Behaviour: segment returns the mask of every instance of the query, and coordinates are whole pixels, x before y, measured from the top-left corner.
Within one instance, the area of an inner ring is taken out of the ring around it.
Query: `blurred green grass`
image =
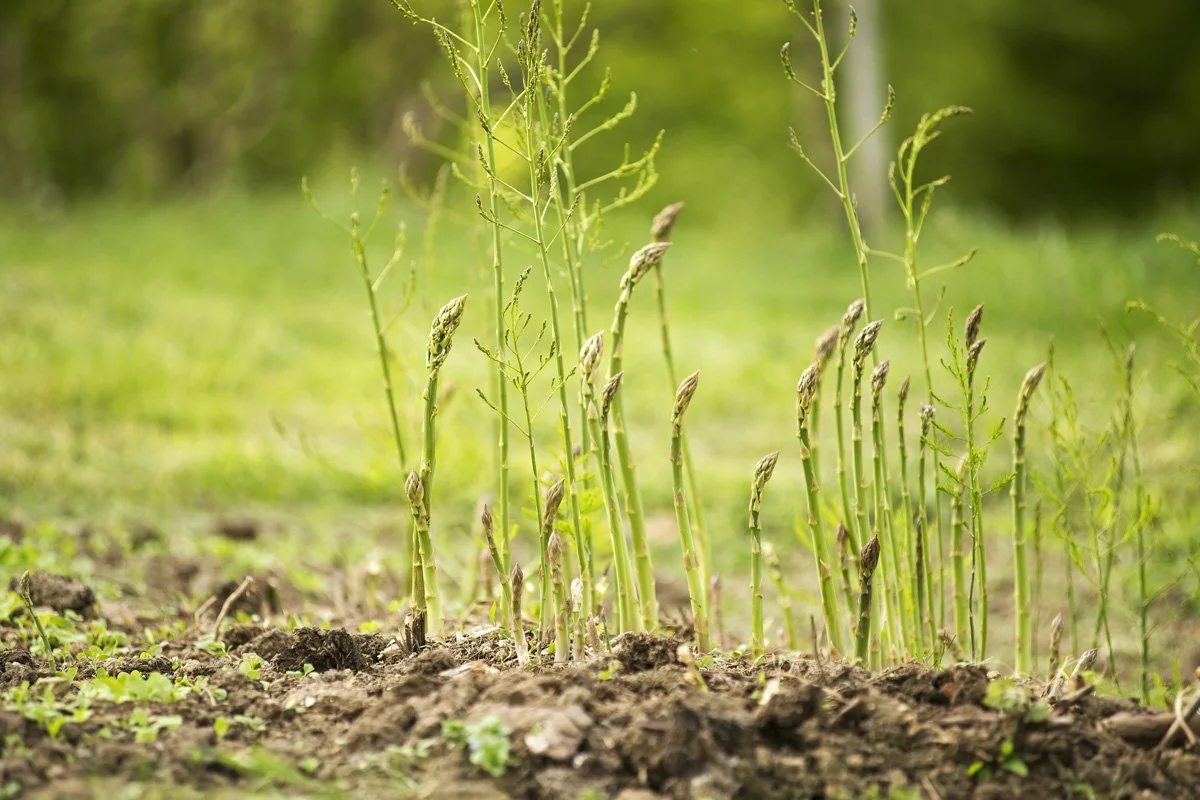
[[[392,453],[362,289],[342,233],[313,215],[298,192],[225,195],[144,205],[96,202],[47,217],[11,207],[0,212],[0,513],[35,518],[161,521],[236,513],[262,513],[291,520],[317,521],[318,538],[341,522],[383,517],[404,526],[400,470]],[[714,541],[744,559],[740,542],[750,470],[759,456],[777,448],[783,455],[766,503],[771,539],[789,540],[792,514],[800,509],[799,466],[794,456],[794,383],[812,356],[813,341],[861,291],[837,215],[818,208],[796,220],[781,208],[740,206],[715,222],[693,227],[684,211],[667,258],[668,296],[678,369],[701,370],[701,386],[689,416],[689,433]],[[931,267],[977,245],[976,262],[947,276],[941,312],[986,303],[984,368],[991,377],[993,417],[1007,414],[1024,371],[1044,358],[1051,338],[1088,419],[1101,423],[1112,407],[1117,375],[1098,331],[1103,324],[1120,340],[1138,339],[1151,380],[1139,386],[1139,410],[1147,426],[1148,471],[1167,475],[1195,454],[1192,443],[1175,435],[1186,408],[1181,382],[1167,369],[1173,346],[1149,319],[1125,313],[1125,301],[1141,297],[1175,318],[1194,313],[1195,267],[1184,254],[1153,240],[1160,228],[1186,232],[1187,208],[1152,229],[1013,227],[981,217],[942,211],[929,223],[924,264]],[[436,307],[456,294],[471,292],[467,316],[442,379],[453,393],[442,406],[437,506],[445,539],[469,528],[478,500],[492,490],[493,418],[474,390],[490,391],[490,373],[470,337],[489,341],[489,263],[469,198],[457,198],[435,241],[422,241],[423,214],[404,205],[390,211],[371,252],[377,269],[390,251],[389,225],[407,218],[411,238],[402,269],[417,269],[418,300],[391,329],[409,446],[415,454],[425,334]],[[648,506],[663,519],[660,546],[673,548],[667,455],[672,388],[663,370],[649,285],[636,294],[627,347],[625,385]],[[619,278],[631,249],[643,243],[656,203],[608,220],[611,249],[588,268],[589,328],[608,328]],[[880,350],[893,361],[892,388],[907,374],[921,387],[915,332],[891,313],[908,302],[900,268],[878,259],[872,270],[876,315],[888,318]],[[317,193],[334,217],[349,210],[345,185],[322,179]],[[540,420],[543,465],[557,466],[553,413]],[[543,291],[536,271],[527,292],[531,311],[544,313]],[[523,447],[514,447],[515,488],[527,492]],[[508,274],[532,261],[513,243]],[[398,306],[402,275],[396,275],[384,306]],[[1045,441],[1036,425],[1030,442],[1034,457]],[[942,342],[945,322],[933,323],[932,342]],[[881,248],[897,237],[884,233],[871,243]],[[375,207],[364,191],[364,213]]]

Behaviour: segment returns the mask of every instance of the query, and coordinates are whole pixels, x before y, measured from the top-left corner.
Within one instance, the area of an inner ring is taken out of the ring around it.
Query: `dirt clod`
[[[316,673],[332,670],[349,670],[357,672],[365,668],[367,662],[355,637],[343,630],[322,630],[315,628],[297,628],[292,634],[290,644],[272,660],[276,669],[282,672],[301,671],[309,664]]]
[[[29,594],[34,606],[50,607],[61,613],[69,610],[82,614],[90,610],[95,605],[95,596],[91,588],[81,581],[72,577],[41,571],[29,573]],[[21,576],[14,576],[9,585],[9,591],[20,591]]]

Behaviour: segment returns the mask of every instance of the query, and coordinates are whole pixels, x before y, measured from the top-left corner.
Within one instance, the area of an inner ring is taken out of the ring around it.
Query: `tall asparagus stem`
[[[478,132],[483,142],[477,146],[486,189],[478,199],[478,205],[491,229],[491,245],[495,334],[498,449],[497,455],[499,479],[498,501],[500,534],[496,545],[507,569],[510,553],[509,464],[509,422],[504,354],[505,314],[502,225],[499,218],[502,190],[496,154],[496,129],[491,101],[492,68],[500,63],[493,58],[505,37],[506,17],[502,4],[468,0],[464,15],[464,26],[470,29],[459,34],[431,17],[425,17],[416,11],[408,0],[392,0],[399,11],[412,22],[429,26],[446,57],[452,73],[462,86],[479,125]]]
[[[856,659],[861,662],[866,662],[868,655],[868,646],[871,638],[872,592],[873,579],[879,559],[880,551],[880,544],[877,536],[873,536],[863,548],[860,557],[860,595],[858,623],[856,627]]]
[[[652,563],[648,545],[642,501],[636,477],[636,470],[625,422],[621,393],[615,393],[612,403],[612,431],[625,490],[626,513],[629,520],[643,625],[646,630],[654,630],[659,625]],[[611,333],[612,342],[609,359],[609,379],[621,372],[624,332],[629,306],[634,288],[662,257],[670,245],[666,242],[648,244],[632,256],[629,268],[621,280]]]
[[[849,613],[852,613],[857,601],[857,585],[852,576],[858,557],[852,553],[848,540],[848,534],[845,524],[839,520],[835,530],[834,541],[835,552],[840,566],[841,586],[845,607]],[[849,623],[853,628],[853,620]]]
[[[913,512],[909,487],[907,445],[905,429],[905,410],[910,388],[910,380],[906,377],[897,391],[897,436],[899,456],[903,529],[907,534],[906,539],[901,546],[902,557],[906,560],[907,574],[910,580],[908,587],[909,597],[915,601],[912,608],[911,629],[914,635],[914,643],[919,650],[924,651],[927,595],[924,589],[927,571],[926,550],[923,528]]]
[[[839,53],[831,52],[824,26],[821,0],[813,0],[811,19],[797,8],[795,0],[785,0],[785,5],[795,14],[818,45],[822,72],[820,88],[809,85],[797,77],[790,62],[789,44],[784,45],[781,54],[784,68],[789,79],[817,97],[825,105],[836,171],[834,179],[830,177],[809,159],[792,132],[793,146],[809,166],[819,174],[841,202],[847,223],[857,262],[866,308],[870,310],[870,287],[868,269],[869,250],[864,239],[856,201],[849,180],[847,164],[862,144],[890,119],[895,94],[889,89],[887,103],[877,124],[856,143],[849,145],[843,140],[840,128],[835,72],[855,34],[857,21],[852,10],[848,40]]]
[[[797,384],[796,417],[801,459],[804,473],[807,504],[807,518],[817,574],[824,620],[831,645],[837,652],[845,652],[841,626],[832,576],[832,567],[826,549],[826,542],[823,532],[819,500],[818,479],[811,455],[811,439],[809,427],[809,417],[811,406],[817,390],[817,380],[820,369],[819,364],[813,363],[803,372]]]
[[[964,542],[967,523],[965,519],[964,496],[966,492],[967,458],[964,456],[959,465],[952,487],[950,528],[951,532],[951,552],[955,633],[960,646],[971,638],[966,566],[966,555],[964,551]]]
[[[1032,624],[1030,606],[1030,583],[1027,557],[1025,524],[1026,490],[1025,444],[1026,436],[1026,419],[1030,401],[1045,372],[1046,364],[1038,364],[1027,373],[1019,391],[1014,421],[1013,446],[1013,480],[1011,489],[1013,521],[1014,574],[1014,592],[1017,621],[1017,631],[1014,662],[1017,674],[1030,675],[1033,666],[1032,655]]]
[[[603,331],[588,340],[581,355],[581,374],[587,385],[588,421],[592,432],[591,441],[594,449],[605,507],[606,519],[610,532],[614,569],[614,609],[616,616],[616,632],[641,631],[643,626],[637,607],[637,591],[632,574],[632,567],[626,542],[622,519],[619,513],[608,423],[612,402],[619,389],[623,373],[618,373],[604,385],[600,399],[596,398],[593,382],[595,369],[593,361],[598,362],[603,346]]]
[[[975,616],[971,618],[972,656],[981,660],[986,658],[987,650],[989,613],[986,554],[982,513],[982,487],[980,477],[983,453],[976,448],[976,421],[977,415],[975,384],[975,376],[980,354],[987,340],[978,337],[984,307],[980,304],[968,316],[964,324],[964,341],[966,348],[966,391],[965,418],[967,454],[968,484],[970,499],[972,550],[970,588],[977,601],[971,605],[976,607],[978,622],[978,636],[976,640]]]
[[[671,459],[674,490],[674,506],[683,554],[684,567],[688,585],[697,638],[697,648],[704,653],[710,649],[706,586],[700,568],[686,503],[682,448],[684,416],[696,391],[699,373],[695,372],[683,380],[676,393],[672,415]]]
[[[763,491],[775,468],[779,453],[776,451],[765,456],[757,462],[752,479],[749,508],[749,529],[751,544],[751,615],[752,623],[751,646],[752,658],[757,659],[765,652],[765,636],[763,615],[762,564],[761,504]]]
[[[937,580],[935,585],[932,572],[932,560],[928,554],[929,546],[925,550],[926,595],[929,601],[925,623],[929,633],[931,649],[936,645],[938,639],[937,630],[945,628],[945,546],[943,525],[938,524],[936,528],[936,536],[932,547],[936,549],[937,559]],[[928,537],[927,509],[928,505],[926,472],[933,424],[934,406],[923,403],[919,411],[921,420],[917,484],[919,509],[916,525]],[[936,616],[934,610],[935,597],[937,605]],[[935,485],[935,494],[939,493]]]
[[[560,480],[546,490],[541,530],[546,552],[545,562],[548,566],[552,584],[552,599],[549,609],[544,601],[541,610],[543,620],[542,629],[546,628],[547,617],[552,618],[555,632],[555,664],[566,663],[569,653],[570,644],[568,631],[569,623],[569,607],[565,581],[563,575],[563,561],[567,544],[554,528],[565,491],[564,480]]]
[[[429,514],[422,479],[415,470],[409,474],[405,487],[411,510],[414,528],[418,542],[419,561],[413,566],[421,568],[421,586],[422,594],[413,598],[413,607],[425,614],[430,630],[439,631],[442,623],[442,615],[440,599],[437,587],[436,569],[429,527]]]
[[[891,361],[883,360],[870,374],[871,398],[871,430],[875,535],[882,538],[883,550],[881,557],[883,569],[883,603],[892,638],[901,654],[908,649],[909,637],[906,613],[906,579],[902,567],[902,557],[894,531],[889,495],[890,484],[885,463],[882,399]]]
[[[854,499],[854,509],[855,527],[865,536],[869,529],[867,510],[867,477],[864,464],[863,441],[862,382],[867,356],[871,353],[883,323],[882,319],[866,324],[855,340],[852,364],[853,369],[851,410],[852,426],[853,471],[855,488]]]
[[[1125,367],[1124,431],[1133,468],[1135,509],[1133,522],[1138,563],[1139,670],[1139,688],[1143,704],[1150,704],[1150,628],[1148,622],[1148,613],[1151,600],[1146,571],[1147,559],[1146,543],[1147,513],[1145,492],[1133,406],[1133,386],[1135,366],[1135,347],[1131,344],[1127,352]]]
[[[423,591],[426,597],[438,598],[437,587],[428,585],[431,579],[436,580],[436,565],[428,529],[431,522],[431,509],[436,461],[436,435],[437,395],[440,372],[451,350],[454,334],[460,324],[467,297],[463,295],[446,304],[433,320],[428,342],[426,363],[428,375],[423,397],[424,405],[422,428],[422,460],[419,471],[421,504],[426,540],[421,540],[414,554],[414,589],[416,573],[420,572],[424,584]],[[435,633],[440,631],[442,623],[440,602],[428,608],[427,629]],[[422,564],[418,570],[418,559]]]
[[[888,172],[889,183],[897,200],[904,222],[905,234],[903,255],[892,256],[903,264],[906,286],[913,299],[912,317],[915,321],[924,371],[926,393],[922,407],[922,422],[926,422],[925,408],[929,410],[928,422],[932,423],[935,399],[929,344],[928,328],[934,316],[932,311],[927,314],[922,287],[924,278],[966,265],[974,256],[974,249],[951,263],[922,270],[918,269],[918,246],[932,203],[935,190],[947,182],[948,176],[917,184],[916,167],[924,148],[936,140],[940,133],[937,128],[948,119],[972,113],[971,109],[961,106],[951,106],[921,117],[913,135],[902,142]],[[945,626],[945,574],[943,561],[946,536],[941,492],[935,486],[932,499],[932,522],[928,517],[929,510],[926,504],[924,478],[919,478],[919,488],[922,493],[919,528],[928,537],[933,529],[938,551],[938,578],[936,591],[930,591],[930,622],[933,622],[932,598],[936,597],[938,603],[936,628],[931,627],[931,635]],[[930,447],[933,477],[935,484],[943,473],[941,447]],[[921,444],[924,448],[931,443],[932,428],[923,431]],[[931,646],[937,641],[935,636],[931,640]]]
[[[567,664],[570,654],[570,640],[569,627],[570,605],[563,573],[563,563],[566,547],[562,538],[556,531],[551,533],[547,550],[547,558],[550,568],[553,590],[552,614],[554,619],[555,645],[554,664],[559,665]],[[543,614],[549,613],[543,609]]]
[[[1061,665],[1061,646],[1064,629],[1064,621],[1062,613],[1060,612],[1056,614],[1051,623],[1051,640],[1049,650],[1049,654],[1048,677],[1053,680]]]
[[[528,202],[534,233],[531,238],[536,249],[548,298],[550,329],[553,343],[561,442],[566,470],[566,492],[568,496],[572,534],[575,540],[585,598],[594,598],[594,581],[589,561],[591,548],[582,519],[570,417],[571,401],[568,394],[562,330],[550,254],[551,238],[546,229],[544,217],[547,208],[558,195],[552,160],[564,144],[563,140],[547,141],[549,135],[537,127],[540,118],[539,95],[545,76],[546,64],[541,42],[540,0],[534,0],[522,30],[522,38],[517,49],[517,57],[525,87],[514,100],[520,111],[524,150],[520,155],[528,168],[529,194],[523,198]]]
[[[847,531],[846,543],[849,547],[851,557],[857,559],[861,547],[856,530],[856,519],[851,502],[846,473],[846,455],[843,395],[844,377],[848,348],[859,320],[864,313],[865,303],[860,299],[851,303],[842,318],[837,346],[836,375],[834,402],[835,425],[838,451],[836,469],[843,515],[842,522]]]
[[[511,612],[512,607],[511,603],[512,599],[506,573],[504,569],[504,559],[499,549],[494,532],[494,518],[490,506],[484,504],[481,513],[481,523],[491,561],[499,580],[501,597],[499,604],[502,612],[500,616],[501,624],[510,626],[511,622],[503,612]],[[490,595],[490,581],[486,586]]]
[[[513,566],[509,579],[509,591],[511,599],[512,619],[512,631],[519,666],[523,667],[528,665],[529,661],[528,646],[525,635],[521,604],[524,587],[524,574],[519,564]]]
[[[711,578],[711,551],[704,523],[698,488],[688,440],[684,436],[683,443],[684,468],[688,487],[688,509],[698,547],[702,575],[707,584]],[[675,387],[679,383],[673,357],[666,305],[663,260],[661,259],[654,265],[655,293],[660,325],[661,344],[670,384]],[[672,229],[684,206],[681,201],[665,207],[655,218],[651,228],[651,240],[656,243],[669,242]]]

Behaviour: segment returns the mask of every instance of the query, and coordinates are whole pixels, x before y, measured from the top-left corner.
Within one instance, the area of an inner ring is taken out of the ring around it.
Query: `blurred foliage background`
[[[406,114],[432,125],[421,84],[454,98],[430,35],[407,24],[387,0],[282,0],[248,3],[241,0],[4,0],[0,9],[0,195],[55,203],[91,194],[118,192],[142,198],[235,184],[294,184],[298,175],[355,159],[430,171],[431,160],[411,150],[402,122]],[[953,103],[971,105],[978,113],[936,149],[928,168],[955,174],[954,196],[961,202],[1021,217],[1151,212],[1196,188],[1200,178],[1200,47],[1200,4],[1171,0],[1143,0],[1134,11],[1126,0],[1060,0],[1052,4],[998,0],[891,0],[881,5],[883,71],[899,92],[895,122],[885,130],[890,152],[922,112]],[[640,111],[623,129],[623,138],[644,145],[662,128],[669,134],[660,164],[665,186],[692,201],[693,213],[714,215],[731,200],[792,207],[813,202],[817,188],[783,145],[788,124],[820,141],[821,111],[786,93],[777,53],[784,39],[805,46],[784,6],[776,0],[732,4],[724,0],[603,0],[593,10],[593,21],[606,33],[602,61],[613,68],[612,108],[638,92]],[[723,184],[728,194],[706,199],[688,189]],[[420,7],[455,14],[452,0],[425,0]],[[612,152],[599,147],[593,157],[612,164]]]

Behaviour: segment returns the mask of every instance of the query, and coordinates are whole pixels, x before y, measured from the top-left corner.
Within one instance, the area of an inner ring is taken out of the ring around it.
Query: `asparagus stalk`
[[[422,593],[426,599],[433,598],[436,602],[428,608],[427,629],[435,633],[441,630],[442,619],[436,584],[430,587],[430,581],[436,581],[436,565],[429,528],[431,521],[431,505],[436,459],[436,440],[437,390],[440,371],[450,352],[455,332],[460,325],[467,297],[463,295],[447,303],[433,320],[428,340],[426,364],[428,376],[423,396],[424,408],[422,427],[422,457],[417,484],[422,514],[414,514],[414,528],[419,547],[414,548],[414,589],[419,575],[424,584]],[[414,492],[409,490],[410,503]],[[421,524],[425,527],[422,539]]]
[[[684,563],[696,632],[697,646],[702,653],[710,649],[706,587],[700,567],[686,502],[682,452],[683,430],[683,418],[696,390],[699,372],[695,372],[683,380],[676,393],[672,415],[671,459],[674,490],[674,507],[682,547]]]
[[[872,585],[874,574],[879,561],[880,547],[878,536],[873,536],[863,548],[860,557],[860,591],[859,616],[856,634],[856,659],[861,662],[865,662],[868,655],[868,646],[871,637]]]
[[[519,667],[523,667],[529,665],[528,645],[525,638],[521,604],[524,586],[524,575],[520,565],[514,565],[511,572],[509,582],[509,589],[512,601],[512,629]]]
[[[757,660],[765,651],[765,637],[763,615],[762,568],[761,504],[763,491],[775,468],[779,453],[776,451],[765,456],[758,461],[755,467],[751,488],[749,511],[749,530],[751,542],[751,608],[752,624],[751,647],[752,657]]]
[[[1014,420],[1013,447],[1013,480],[1011,489],[1013,521],[1014,574],[1014,588],[1017,629],[1015,655],[1015,667],[1018,674],[1028,675],[1032,669],[1032,623],[1030,609],[1030,581],[1028,568],[1025,523],[1026,495],[1026,472],[1025,459],[1026,419],[1030,401],[1045,372],[1046,364],[1040,364],[1027,372],[1020,388]]]
[[[622,476],[640,594],[639,598],[643,623],[647,630],[656,629],[658,622],[653,570],[646,531],[644,513],[620,395],[616,394],[612,403],[612,431]],[[623,339],[628,310],[634,289],[641,280],[662,258],[669,246],[669,242],[657,242],[644,246],[633,255],[628,269],[620,283],[620,294],[615,308],[609,364],[609,379],[621,372]]]
[[[435,631],[440,630],[442,620],[440,599],[437,588],[436,573],[425,493],[422,479],[416,471],[411,471],[405,486],[412,513],[414,528],[418,542],[419,561],[414,566],[420,566],[422,575],[421,587],[423,591],[421,597],[414,597],[414,607],[425,615],[429,628]]]
[[[822,528],[816,470],[811,457],[811,440],[809,428],[809,418],[812,402],[816,394],[819,364],[814,363],[803,372],[797,383],[796,415],[801,459],[804,472],[808,515],[807,519],[811,537],[824,618],[831,645],[837,652],[845,652],[832,577],[832,571]]]

